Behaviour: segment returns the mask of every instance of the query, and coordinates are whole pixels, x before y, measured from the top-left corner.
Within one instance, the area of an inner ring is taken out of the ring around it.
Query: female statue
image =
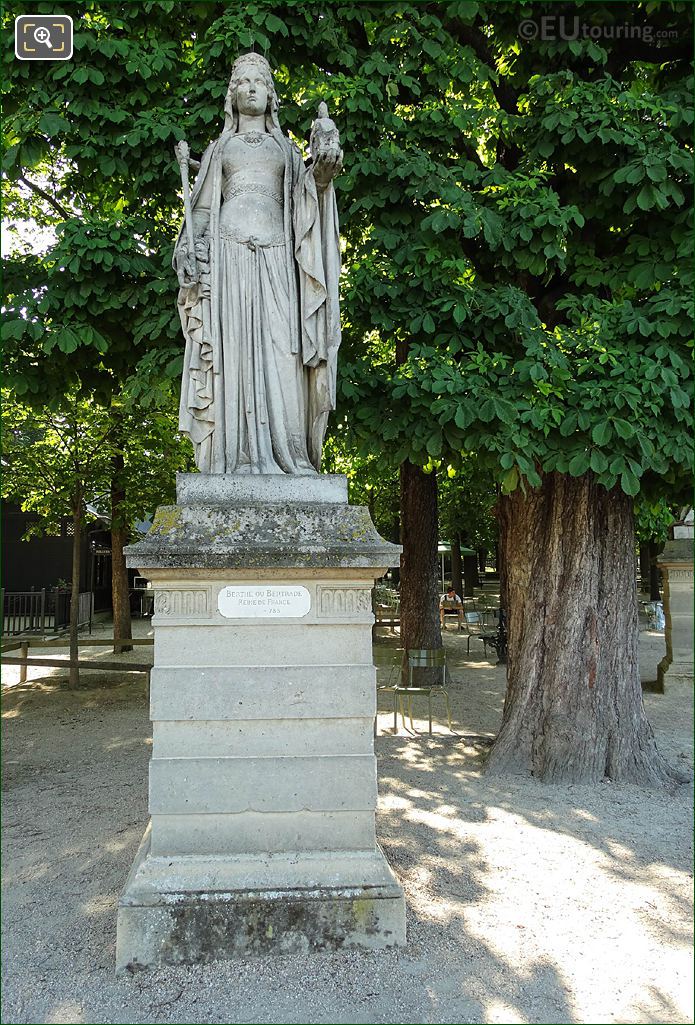
[[[322,103],[311,135],[312,158],[305,167],[299,149],[282,133],[278,119],[278,103],[269,63],[253,52],[235,60],[225,104],[226,121],[223,133],[204,153],[173,259],[180,285],[178,304],[186,343],[178,427],[194,442],[197,469],[206,473],[263,474],[317,474],[329,411],[334,408],[337,351],[340,341],[338,296],[339,258],[338,220],[332,179],[341,169],[342,156],[335,127]],[[187,200],[187,147],[184,142],[177,147]]]

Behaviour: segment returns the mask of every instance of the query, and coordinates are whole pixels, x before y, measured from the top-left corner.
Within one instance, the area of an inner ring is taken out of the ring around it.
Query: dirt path
[[[451,736],[440,726],[434,739],[383,732],[393,724],[386,695],[378,724],[379,837],[407,892],[409,945],[397,951],[259,959],[114,977],[115,905],[146,822],[149,726],[143,681],[100,677],[100,686],[70,694],[56,687],[57,676],[35,671],[28,685],[8,688],[4,705],[3,1022],[184,1023],[213,1022],[488,1023],[692,1023],[692,797],[689,786],[661,794],[630,786],[548,787],[523,778],[492,782],[480,775],[482,747]],[[451,630],[446,636],[453,670],[454,718],[463,734],[493,735],[502,713],[504,672],[483,659],[480,643],[467,657],[464,640]],[[685,690],[644,697],[661,749],[682,767],[692,763],[692,694]],[[663,649],[663,634],[641,634],[642,677],[652,680]],[[385,684],[394,650],[381,643],[376,649],[380,681]],[[141,647],[130,658],[145,661]],[[105,649],[93,657],[113,658]]]

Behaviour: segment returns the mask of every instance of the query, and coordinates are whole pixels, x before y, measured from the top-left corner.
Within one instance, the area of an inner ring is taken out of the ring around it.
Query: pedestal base
[[[693,662],[675,661],[671,661],[667,655],[662,659],[657,668],[657,684],[660,690],[664,692],[665,686],[684,685],[692,689],[695,669]]]
[[[159,509],[147,538],[127,551],[128,564],[149,579],[154,589],[154,664],[149,682],[153,738],[149,794],[150,825],[118,905],[117,962],[120,968],[327,949],[388,946],[405,942],[405,897],[375,840],[377,786],[372,727],[376,710],[376,671],[372,663],[372,584],[399,556],[399,549],[379,537],[366,509],[347,505],[346,478],[180,475],[177,482],[178,505]]]
[[[199,962],[267,954],[306,953],[312,951],[357,948],[375,949],[405,943],[405,910],[403,893],[380,850],[338,854],[331,852],[232,857],[154,857],[150,852],[150,832],[148,828],[119,902],[117,938],[117,969]]]
[[[667,686],[684,685],[693,686],[693,553],[692,524],[688,527],[677,525],[674,529],[674,540],[669,540],[657,562],[663,573],[663,598],[664,602],[666,654],[658,666],[658,683],[662,692]],[[682,536],[676,536],[676,531],[685,532]]]

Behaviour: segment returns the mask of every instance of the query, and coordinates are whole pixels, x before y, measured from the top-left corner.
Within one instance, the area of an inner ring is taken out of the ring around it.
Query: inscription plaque
[[[307,615],[311,607],[311,598],[309,590],[302,586],[292,586],[272,585],[254,586],[225,586],[218,593],[218,610],[225,618],[301,618]]]

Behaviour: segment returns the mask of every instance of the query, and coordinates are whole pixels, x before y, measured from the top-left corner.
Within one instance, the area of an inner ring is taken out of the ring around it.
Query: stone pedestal
[[[663,598],[665,621],[666,654],[658,666],[658,683],[662,689],[673,684],[686,684],[691,687],[693,682],[693,550],[692,527],[674,527],[674,539],[667,542],[663,552],[659,557],[658,564],[663,574]],[[678,536],[681,532],[686,533],[686,537]]]
[[[128,563],[152,581],[155,591],[155,662],[151,678],[152,752],[149,799],[151,821],[118,905],[117,967],[193,962],[263,953],[386,946],[405,942],[404,894],[376,842],[374,820],[377,792],[373,736],[375,677],[371,651],[371,588],[376,577],[398,562],[399,549],[378,537],[366,509],[348,506],[344,477],[229,477],[180,474],[176,506],[160,508],[148,538],[127,550]]]

